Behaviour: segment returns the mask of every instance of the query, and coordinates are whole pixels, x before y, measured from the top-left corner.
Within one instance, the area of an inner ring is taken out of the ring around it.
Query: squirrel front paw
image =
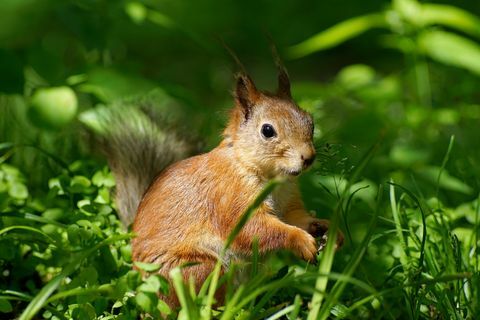
[[[288,242],[289,249],[293,251],[297,256],[307,261],[312,262],[316,262],[316,256],[318,249],[317,244],[315,238],[305,231],[297,227],[293,227],[293,229],[289,237]]]
[[[309,234],[316,238],[320,238],[320,245],[318,249],[320,252],[326,244],[328,233],[329,225],[329,221],[324,219],[318,219],[314,218],[310,223],[307,230]],[[343,244],[344,240],[344,236],[342,232],[337,229],[337,233],[336,248],[340,248]]]
[[[309,225],[307,229],[307,232],[315,238],[318,238],[323,236],[327,233],[329,226],[329,222],[328,220],[320,219],[313,218]]]

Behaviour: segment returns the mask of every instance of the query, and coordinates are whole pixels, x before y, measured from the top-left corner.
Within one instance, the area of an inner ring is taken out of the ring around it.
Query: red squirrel
[[[302,201],[296,179],[298,175],[311,166],[315,158],[313,139],[314,124],[312,116],[298,106],[292,98],[289,78],[285,69],[279,68],[278,89],[274,94],[258,90],[251,78],[245,73],[237,74],[234,95],[234,103],[221,143],[209,152],[175,162],[191,153],[190,145],[173,130],[165,132],[156,127],[147,114],[130,117],[131,127],[117,115],[117,123],[125,123],[123,135],[108,134],[105,138],[105,147],[117,184],[116,198],[121,219],[127,225],[133,221],[133,232],[137,235],[132,241],[133,260],[161,265],[159,273],[168,278],[170,269],[192,262],[197,263],[183,269],[183,278],[193,277],[198,290],[212,270],[219,257],[225,241],[241,216],[271,178],[284,177],[287,182],[278,187],[260,206],[235,239],[223,263],[223,273],[228,267],[230,259],[251,256],[253,240],[257,239],[260,254],[279,249],[288,249],[304,260],[315,261],[318,249],[315,237],[324,234],[328,228],[328,221],[315,218],[307,212]],[[172,306],[179,305],[174,293],[164,299]],[[343,237],[340,233],[336,245],[341,245]]]

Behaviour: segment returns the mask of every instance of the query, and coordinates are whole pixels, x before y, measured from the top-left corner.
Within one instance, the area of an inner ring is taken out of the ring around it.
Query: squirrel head
[[[249,76],[244,74],[237,75],[236,87],[234,92],[235,104],[227,127],[224,132],[224,144],[233,149],[237,159],[241,165],[254,172],[258,176],[268,179],[278,176],[297,176],[311,165],[315,157],[315,149],[312,141],[314,126],[312,116],[297,105],[291,97],[289,79],[285,70],[281,69],[278,78],[278,89],[275,94],[259,91]]]

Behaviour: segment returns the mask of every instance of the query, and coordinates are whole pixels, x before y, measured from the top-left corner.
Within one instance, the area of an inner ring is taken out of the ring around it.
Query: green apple
[[[30,102],[29,115],[30,120],[37,126],[44,129],[58,129],[65,126],[74,119],[77,111],[77,98],[74,91],[70,88],[65,86],[60,87],[43,88],[36,91],[31,98]]]

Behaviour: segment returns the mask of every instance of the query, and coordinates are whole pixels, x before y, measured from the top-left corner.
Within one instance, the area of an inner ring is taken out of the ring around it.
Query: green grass
[[[168,288],[165,280],[156,275],[143,279],[133,269],[128,244],[130,236],[121,229],[108,192],[114,185],[107,169],[87,173],[87,166],[73,165],[59,177],[49,179],[50,191],[41,199],[14,193],[25,180],[19,171],[5,164],[0,165],[3,181],[8,183],[8,199],[2,210],[0,236],[2,251],[3,279],[11,284],[0,292],[1,312],[19,315],[19,319],[34,319],[39,315],[51,319],[85,318],[106,318],[132,319],[145,312],[155,318],[167,313],[173,318],[178,312],[170,309],[155,296],[158,290],[176,290],[182,307],[178,314],[183,319],[278,319],[283,317],[312,319],[343,318],[390,318],[407,317],[413,319],[444,317],[459,319],[472,318],[478,313],[479,272],[476,252],[479,208],[478,198],[469,204],[475,219],[467,237],[452,230],[452,208],[445,208],[436,197],[428,199],[394,182],[378,186],[374,205],[369,212],[349,212],[355,209],[355,195],[363,189],[351,188],[374,158],[378,146],[366,152],[351,174],[338,199],[332,220],[332,233],[341,223],[343,217],[361,213],[369,221],[359,242],[350,233],[345,248],[335,253],[333,237],[329,238],[326,248],[320,253],[318,266],[308,265],[285,253],[263,258],[254,253],[253,260],[219,278],[220,262],[199,293],[194,292],[192,284],[182,282],[180,269],[171,272],[174,288]],[[245,213],[226,242],[225,249],[229,246],[240,229],[279,182],[274,182],[267,186]],[[215,290],[222,283],[226,283],[228,295],[224,306],[213,308]],[[252,270],[251,274],[235,285],[234,274],[240,269]],[[377,255],[370,256],[371,249],[383,251],[388,262],[374,260]],[[446,167],[453,145],[453,137],[441,167]],[[159,267],[139,263],[143,270],[154,271]],[[370,272],[372,266],[382,272]],[[435,190],[438,195],[439,174]]]
[[[27,147],[13,143],[2,143],[0,171],[0,263],[3,271],[0,277],[0,313],[21,319],[134,319],[143,314],[154,318],[211,319],[324,319],[331,318],[346,319],[398,318],[425,319],[436,318],[473,319],[480,311],[478,245],[480,198],[470,185],[478,180],[473,172],[462,181],[451,173],[465,164],[476,163],[477,159],[467,155],[456,144],[454,136],[422,146],[414,140],[399,148],[401,136],[386,132],[371,147],[367,141],[361,151],[338,145],[321,147],[328,135],[315,140],[321,151],[316,168],[300,180],[307,206],[331,213],[331,234],[325,248],[318,256],[318,265],[309,265],[285,251],[260,257],[254,245],[252,258],[220,277],[220,262],[198,293],[191,283],[182,283],[180,269],[172,270],[173,287],[169,288],[166,280],[155,274],[158,265],[136,264],[140,268],[152,274],[143,280],[139,271],[133,269],[129,242],[132,235],[124,231],[117,217],[112,197],[114,182],[108,168],[88,158],[67,164],[44,146]],[[54,171],[37,186],[13,163],[20,152],[38,153]],[[282,181],[272,181],[246,211],[224,244],[226,249],[265,197]],[[174,289],[180,298],[181,310],[171,310],[156,294]],[[346,117],[335,136],[352,129],[368,131],[365,126]],[[214,292],[221,284],[227,287],[225,306],[215,305]],[[339,228],[345,233],[346,243],[339,252],[334,249],[334,236]],[[338,88],[333,84],[324,96],[334,106],[336,97],[330,97]],[[307,90],[300,101],[308,108],[311,95]],[[403,123],[398,126],[412,131],[425,129]],[[422,156],[424,151],[439,155],[435,158]],[[433,123],[435,130],[443,130],[441,124]],[[370,116],[370,110],[354,117]]]

